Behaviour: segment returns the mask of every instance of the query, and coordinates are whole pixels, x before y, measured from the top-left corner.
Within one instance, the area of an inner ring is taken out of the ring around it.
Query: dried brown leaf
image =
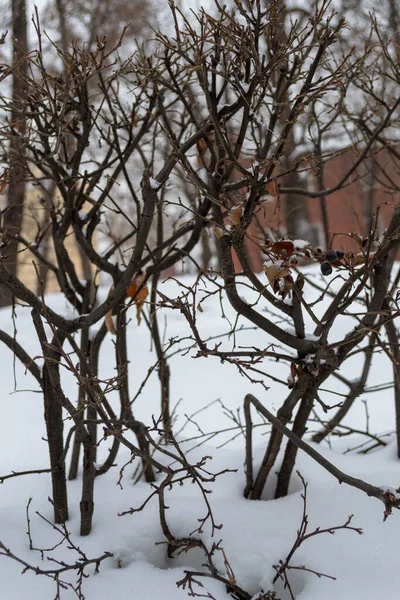
[[[274,180],[269,181],[267,185],[267,191],[271,196],[276,197],[278,196],[279,190],[278,185],[276,179],[272,179]]]
[[[293,242],[289,241],[282,240],[276,242],[271,246],[270,251],[274,253],[276,256],[281,257],[282,255],[286,256],[290,256],[293,254],[294,250],[294,246]]]
[[[241,225],[240,224],[241,218],[243,210],[243,206],[244,205],[240,204],[239,205],[233,208],[229,213],[229,218],[232,225],[233,226]]]
[[[128,297],[134,298],[133,302],[134,302],[136,306],[137,318],[138,326],[141,322],[141,313],[143,309],[144,302],[145,302],[148,296],[149,292],[147,285],[143,285],[145,278],[145,274],[140,272],[134,279],[128,288],[126,293]]]
[[[276,284],[280,278],[286,277],[290,274],[290,270],[285,266],[280,266],[272,264],[265,267],[265,272],[269,282],[274,291],[276,291]],[[278,284],[278,291],[279,289],[279,282]]]
[[[5,190],[8,180],[9,172],[7,168],[6,170],[4,170],[3,174],[0,180],[0,193],[1,193]]]
[[[198,150],[200,155],[204,154],[206,151],[208,146],[206,140],[203,138],[201,138],[198,142],[197,147],[198,145]]]
[[[105,318],[105,322],[107,329],[112,335],[116,335],[117,333],[113,320],[112,311],[110,311],[106,313]]]
[[[216,225],[213,229],[215,237],[218,239],[220,239],[224,234],[224,233],[223,229],[217,226]]]

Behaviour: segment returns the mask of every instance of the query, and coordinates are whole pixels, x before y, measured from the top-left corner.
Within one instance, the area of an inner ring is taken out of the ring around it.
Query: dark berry
[[[329,250],[326,254],[325,256],[327,261],[332,262],[334,262],[338,260],[338,256],[337,251],[333,250]]]
[[[340,261],[343,257],[344,259],[345,253],[343,251],[339,250],[336,251],[337,257]]]
[[[322,274],[325,276],[329,275],[331,274],[333,270],[331,264],[328,262],[323,262],[320,266]]]

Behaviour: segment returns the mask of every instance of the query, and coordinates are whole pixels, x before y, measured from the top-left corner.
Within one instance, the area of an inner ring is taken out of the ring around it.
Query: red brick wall
[[[375,182],[372,186],[368,184],[373,182],[364,165],[347,181],[352,180],[351,184],[329,195],[326,200],[330,236],[335,235],[333,246],[337,249],[359,251],[357,244],[348,235],[351,231],[361,235],[366,235],[368,231],[368,211],[369,201],[372,195],[373,214],[378,211],[379,232],[382,233],[389,221],[393,212],[395,203],[400,201],[400,194],[389,190],[385,186]],[[257,215],[258,219],[265,231],[265,237],[254,222],[248,230],[248,236],[260,242],[263,238],[269,236],[271,230],[278,230],[285,233],[284,205],[285,199],[283,195],[279,200],[273,198],[263,203]],[[332,158],[325,166],[325,183],[327,188],[334,187],[348,170],[350,165],[357,159],[356,155],[350,151],[345,154]],[[317,244],[324,249],[321,206],[319,198],[306,198],[308,212],[314,233],[321,232]],[[247,251],[252,268],[257,272],[261,272],[263,259],[257,244],[247,238],[246,243]],[[375,158],[378,163],[394,181],[400,182],[400,174],[396,172],[394,167],[386,153],[381,153]],[[377,176],[380,181],[390,183],[379,167],[376,171]],[[312,187],[314,183],[311,176],[305,185]],[[317,243],[312,238],[312,231],[310,231],[310,242]],[[357,181],[357,175],[366,177]],[[235,263],[240,271],[239,263]]]

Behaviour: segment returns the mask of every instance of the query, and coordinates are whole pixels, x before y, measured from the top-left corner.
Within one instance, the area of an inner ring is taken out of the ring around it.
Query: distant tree
[[[4,260],[11,272],[17,274],[17,261],[18,243],[17,236],[21,229],[25,191],[25,147],[26,121],[25,117],[26,97],[26,77],[28,64],[27,23],[25,0],[12,0],[11,4],[12,12],[12,101],[9,109],[7,125],[9,131],[7,152],[8,156],[8,170],[6,176],[8,180],[6,205],[2,213],[3,242],[7,248]],[[7,287],[2,285],[0,289],[0,306],[8,306],[12,300],[12,295]]]
[[[128,26],[125,43],[134,39],[143,39],[143,35],[147,37],[150,31],[148,23],[151,19],[153,25],[157,23],[157,19],[152,10],[149,0],[135,0],[131,2],[126,2],[122,0],[51,0],[49,4],[50,12],[46,19],[60,34],[60,44],[63,49],[74,39],[86,44],[92,49],[95,47],[97,38],[101,40],[106,37],[110,45],[115,45],[120,37],[123,27]]]

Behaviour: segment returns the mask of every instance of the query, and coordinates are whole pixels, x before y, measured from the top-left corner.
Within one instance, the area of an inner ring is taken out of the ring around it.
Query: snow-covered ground
[[[193,463],[206,455],[212,456],[207,468],[213,472],[229,469],[238,469],[220,476],[207,487],[213,491],[209,498],[216,522],[223,525],[212,540],[210,529],[206,526],[202,537],[207,546],[219,540],[239,585],[250,594],[273,589],[274,565],[285,559],[296,538],[303,511],[302,486],[299,476],[293,475],[289,497],[271,501],[273,485],[269,482],[262,501],[251,501],[243,499],[244,477],[244,438],[225,411],[241,409],[245,393],[252,392],[269,408],[276,410],[288,390],[282,385],[266,378],[267,391],[260,385],[252,385],[232,365],[220,363],[216,357],[195,358],[196,348],[185,350],[192,342],[183,340],[170,349],[172,404],[178,404],[176,430]],[[291,564],[333,576],[334,580],[302,570],[289,571],[288,575],[297,600],[328,600],[362,598],[366,600],[398,597],[400,582],[398,555],[400,532],[400,513],[396,512],[383,523],[383,505],[359,491],[342,485],[300,451],[296,467],[307,482],[307,510],[310,531],[342,525],[350,514],[354,514],[351,526],[362,528],[363,535],[344,530],[309,538],[295,554]],[[175,585],[183,578],[185,567],[205,571],[203,554],[195,548],[175,558],[168,558],[158,517],[158,503],[154,498],[142,512],[124,516],[117,514],[142,503],[150,491],[146,483],[132,484],[132,475],[136,468],[135,463],[126,467],[121,488],[118,484],[120,470],[117,466],[96,480],[93,534],[84,538],[79,537],[80,479],[69,483],[70,520],[67,525],[73,542],[90,557],[100,556],[106,550],[114,556],[102,562],[98,575],[91,566],[83,588],[87,600],[184,599],[188,593]],[[0,477],[12,471],[47,468],[48,464],[42,397],[34,380],[2,344],[0,367],[2,388],[0,414]],[[0,541],[26,561],[43,569],[53,566],[37,552],[31,551],[27,534],[26,507],[30,497],[30,522],[34,546],[42,548],[53,547],[62,537],[35,512],[51,520],[52,508],[48,500],[51,490],[49,474],[40,474],[7,480],[0,487]],[[353,436],[315,447],[342,470],[376,485],[400,486],[400,471],[393,437],[383,438],[389,442],[384,449],[365,454],[344,451],[366,440]],[[56,593],[54,582],[30,572],[21,575],[22,566],[7,557],[0,556],[0,600],[52,600]],[[168,520],[172,533],[185,537],[196,528],[206,509],[198,488],[189,482],[167,493]],[[155,357],[145,324],[137,326],[133,308],[128,334],[130,358],[130,393],[133,398]],[[372,433],[388,433],[394,430],[393,390],[387,390],[361,397],[368,401],[369,426]],[[230,331],[229,321],[221,317],[221,308],[217,296],[211,296],[198,314],[198,326],[204,338]],[[148,424],[159,412],[159,382],[154,371],[134,406],[135,416]],[[32,357],[41,355],[30,320],[30,309],[20,307],[15,322],[18,339]],[[189,336],[190,332],[182,314],[164,309],[159,314],[166,344],[170,338]],[[383,354],[376,354],[368,385],[374,386],[392,379],[391,364]],[[115,375],[112,336],[108,336],[101,355],[100,372],[103,379]],[[267,347],[266,335],[252,328],[237,333],[238,345]],[[209,579],[201,579],[204,586],[198,593],[210,593],[218,600],[229,598],[223,584]],[[365,425],[365,405],[359,400],[345,422],[362,430]],[[265,450],[268,428],[258,428],[255,440],[255,471]],[[285,382],[289,373],[287,365],[265,361],[264,369]],[[72,564],[79,557],[64,544],[48,555]],[[177,281],[166,281],[160,288],[165,295],[176,296],[182,291]],[[77,388],[72,377],[65,373],[64,381],[69,399],[76,400]],[[352,380],[358,376],[359,366],[356,358],[341,370]],[[13,324],[9,312],[1,311],[0,328],[12,334]],[[342,318],[332,333],[338,340],[351,325],[349,318]],[[60,296],[49,297],[50,305],[68,314],[68,310]],[[208,438],[200,437],[201,431],[210,433],[222,429],[231,429],[227,433]],[[105,455],[111,441],[105,440],[99,446],[99,462]],[[130,455],[123,449],[117,459],[120,467],[129,461]],[[276,584],[277,599],[287,600],[291,595]],[[321,395],[325,402],[336,405],[338,397],[326,392]],[[71,588],[60,592],[61,599],[75,598]],[[335,381],[330,386],[332,391],[343,392],[345,387]],[[224,560],[221,552],[215,563],[224,574]],[[223,348],[232,347],[232,337],[223,337]],[[232,322],[233,312],[224,303],[224,312]],[[233,436],[237,436],[230,443],[217,448]],[[319,279],[318,271],[311,270],[312,276]],[[197,416],[187,421],[185,414]],[[66,419],[66,432],[72,424]]]

